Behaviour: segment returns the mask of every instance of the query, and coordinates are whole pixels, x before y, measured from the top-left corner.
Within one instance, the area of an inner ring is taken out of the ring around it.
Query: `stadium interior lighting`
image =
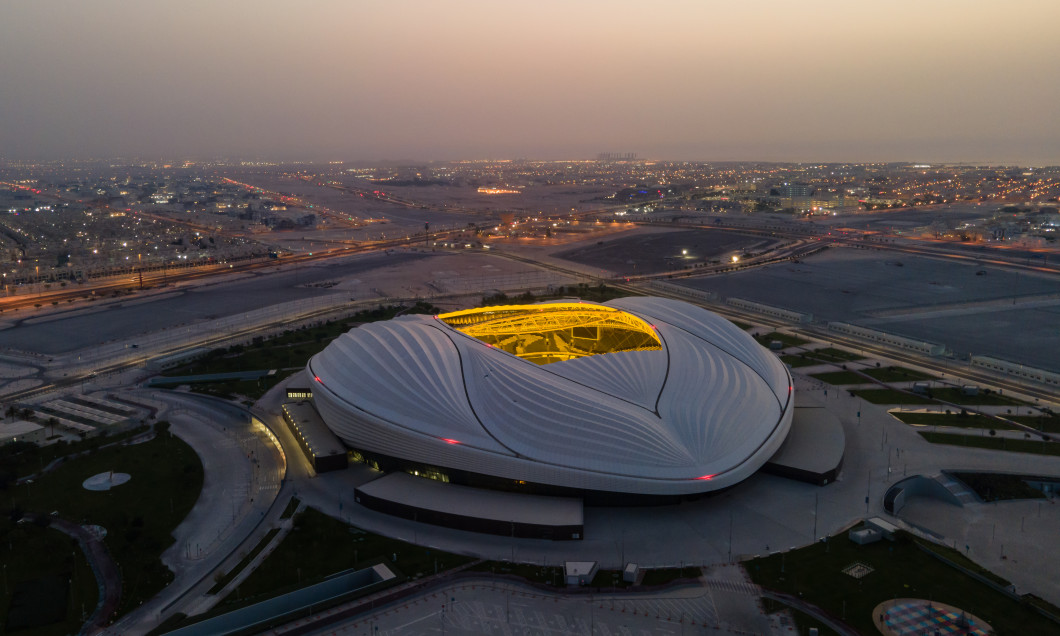
[[[632,314],[610,307],[577,303],[550,303],[530,305],[508,305],[472,309],[442,314],[436,317],[452,327],[468,335],[516,356],[541,365],[595,355],[625,351],[648,351],[662,348],[656,332],[650,324]]]

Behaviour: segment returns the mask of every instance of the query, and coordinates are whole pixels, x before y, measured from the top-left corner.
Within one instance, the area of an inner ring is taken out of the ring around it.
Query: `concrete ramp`
[[[962,506],[968,504],[980,501],[979,497],[966,484],[945,472],[944,472],[934,477],[934,478],[956,497]]]

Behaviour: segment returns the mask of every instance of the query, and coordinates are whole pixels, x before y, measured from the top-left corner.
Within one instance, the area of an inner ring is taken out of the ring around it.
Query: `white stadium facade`
[[[678,500],[730,487],[754,474],[778,451],[790,431],[795,404],[791,376],[783,363],[741,329],[714,313],[680,301],[649,297],[626,297],[602,304],[568,301],[480,308],[438,315],[409,315],[361,326],[341,336],[307,363],[313,402],[324,423],[360,458],[384,470],[407,472],[455,484],[542,495],[575,496],[596,504]]]

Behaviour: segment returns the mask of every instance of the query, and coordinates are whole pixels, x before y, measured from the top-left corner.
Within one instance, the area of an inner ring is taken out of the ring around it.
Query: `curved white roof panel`
[[[590,490],[652,494],[689,494],[727,487],[747,477],[765,463],[788,434],[793,407],[790,377],[782,362],[732,323],[699,307],[667,299],[639,297],[614,300],[585,314],[606,314],[609,322],[627,324],[645,333],[610,338],[568,315],[555,317],[563,308],[537,311],[538,305],[527,306],[531,322],[553,325],[567,340],[545,333],[515,341],[508,323],[520,321],[519,307],[497,308],[499,328],[467,312],[436,317],[417,315],[364,325],[344,334],[309,362],[309,373],[317,380],[313,397],[326,423],[352,447],[409,460],[505,478]],[[502,349],[523,351],[535,347],[535,362]],[[629,349],[608,353],[604,343],[621,341]],[[460,324],[452,326],[444,318],[460,314]],[[542,341],[552,347],[542,354]]]

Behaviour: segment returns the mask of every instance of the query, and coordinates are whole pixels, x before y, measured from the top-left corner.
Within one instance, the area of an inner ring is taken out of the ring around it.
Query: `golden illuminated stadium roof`
[[[638,317],[616,308],[599,305],[576,303],[549,303],[528,305],[506,305],[471,309],[442,314],[437,317],[457,330],[521,358],[540,364],[546,364],[594,355],[624,351],[658,350],[662,348],[654,327]]]

